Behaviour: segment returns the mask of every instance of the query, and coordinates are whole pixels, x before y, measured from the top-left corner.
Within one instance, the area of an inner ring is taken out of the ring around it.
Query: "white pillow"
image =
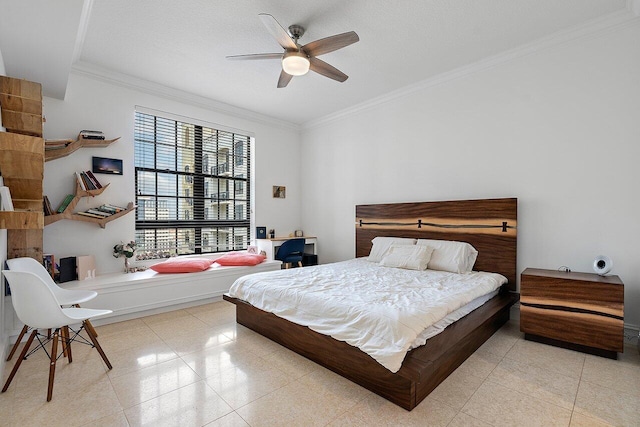
[[[446,271],[456,273],[462,273],[472,271],[474,265],[479,252],[469,243],[457,241],[422,239],[418,239],[416,245],[431,246],[434,250],[428,265],[428,269]]]
[[[393,267],[400,268],[423,271],[427,269],[427,266],[432,254],[433,248],[429,246],[403,245],[392,244],[385,257],[380,261],[380,265],[388,267]]]
[[[410,238],[384,237],[375,237],[372,241],[373,244],[369,255],[368,260],[372,262],[380,262],[384,257],[387,253],[392,244],[403,245],[416,245],[416,239]]]

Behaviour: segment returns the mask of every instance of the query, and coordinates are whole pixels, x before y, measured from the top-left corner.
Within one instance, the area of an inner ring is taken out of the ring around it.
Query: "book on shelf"
[[[66,148],[69,144],[70,145],[73,141],[69,139],[56,139],[54,140],[45,140],[45,150],[49,150]]]
[[[118,213],[113,209],[111,209],[102,205],[96,208],[95,209],[107,214],[112,215],[116,213]]]
[[[93,182],[89,179],[88,175],[84,172],[80,172],[81,179],[82,179],[84,183],[87,190],[93,190],[97,189],[97,188]]]
[[[72,201],[74,199],[74,195],[69,193],[61,203],[56,211],[58,213],[63,213]]]
[[[81,130],[79,136],[80,134],[80,138],[87,140],[87,139],[98,140],[102,140],[106,139],[102,131],[86,130]]]
[[[93,255],[82,255],[76,257],[76,263],[78,276],[78,280],[82,281],[83,280],[95,278],[95,260]]]
[[[67,145],[73,142],[75,142],[71,139],[65,138],[67,139],[47,139],[44,141],[45,145],[54,145],[67,144]]]
[[[99,215],[88,212],[83,212],[81,211],[76,213],[78,215],[94,218],[101,219],[106,218],[103,216]]]
[[[110,204],[103,204],[102,207],[113,210],[116,213],[126,210],[126,208],[112,205]]]
[[[91,171],[88,170],[84,172],[96,187],[98,189],[102,188],[103,187],[102,185]]]
[[[52,279],[54,278],[56,271],[55,256],[52,254],[43,254],[43,265],[50,275],[51,275]]]
[[[94,209],[96,209],[104,213],[111,215],[118,213],[119,211],[117,210],[104,205],[102,205],[98,207]]]
[[[83,191],[86,191],[87,189],[81,176],[79,172],[75,171],[74,174],[78,183],[78,184]]]
[[[97,209],[98,208],[91,208],[93,209],[89,209],[85,212],[89,213],[93,213],[92,214],[101,216],[102,217],[107,217],[112,215],[112,213],[111,213]]]
[[[49,200],[48,196],[44,195],[43,198],[43,206],[44,214],[48,216],[49,215],[53,215],[55,212],[53,210]]]
[[[66,148],[66,145],[61,145],[59,146],[45,146],[45,152],[49,151],[53,151]]]

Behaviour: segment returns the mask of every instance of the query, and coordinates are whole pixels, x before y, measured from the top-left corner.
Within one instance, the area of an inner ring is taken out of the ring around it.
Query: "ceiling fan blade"
[[[272,15],[264,13],[260,13],[259,16],[265,26],[270,33],[284,49],[298,49],[296,44],[286,31],[277,21]]]
[[[235,60],[251,60],[274,59],[282,59],[283,55],[282,53],[263,53],[261,54],[254,54],[238,55],[226,56],[226,59]]]
[[[328,37],[311,42],[303,46],[302,50],[310,56],[317,56],[331,52],[342,48],[357,42],[359,41],[359,36],[353,31],[348,32]]]
[[[309,57],[310,65],[310,70],[311,70],[322,75],[340,82],[343,82],[348,79],[348,76],[336,68],[323,61],[319,59],[314,57]]]
[[[283,70],[282,70],[279,78],[277,86],[278,88],[282,88],[286,87],[293,77],[293,76],[287,73]]]

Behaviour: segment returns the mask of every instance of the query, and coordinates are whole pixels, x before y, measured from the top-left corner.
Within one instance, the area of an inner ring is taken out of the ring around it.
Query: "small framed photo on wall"
[[[273,198],[285,198],[286,196],[286,187],[284,186],[273,186]]]
[[[107,174],[116,175],[123,175],[123,161],[120,159],[116,159],[97,157],[92,157],[92,172],[95,173]]]

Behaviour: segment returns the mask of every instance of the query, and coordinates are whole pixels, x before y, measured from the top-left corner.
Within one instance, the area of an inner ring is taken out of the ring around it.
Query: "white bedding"
[[[425,330],[451,313],[478,298],[496,290],[508,280],[497,273],[472,272],[460,274],[432,270],[418,271],[384,267],[360,258],[331,264],[253,274],[239,278],[230,288],[229,295],[246,301],[260,309],[357,347],[368,354],[392,372],[398,371],[407,352]]]

